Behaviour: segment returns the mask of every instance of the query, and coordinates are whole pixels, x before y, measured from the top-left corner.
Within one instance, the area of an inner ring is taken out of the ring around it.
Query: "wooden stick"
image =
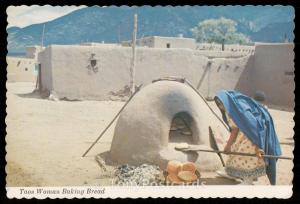
[[[108,125],[101,133],[99,136],[93,143],[86,151],[82,156],[83,157],[87,156],[86,155],[99,140],[109,128],[117,118],[127,105],[129,102],[133,97],[139,90],[142,85],[140,85],[137,89],[130,97],[128,100],[116,115],[113,119]]]
[[[209,127],[209,133],[210,147],[214,150],[219,151],[218,145],[215,138],[212,130],[210,126]],[[217,153],[220,158],[222,164],[225,168],[225,163],[223,158],[221,154],[222,153]]]
[[[217,150],[209,150],[194,148],[195,149],[189,148],[181,148],[175,147],[176,150],[181,151],[187,152],[190,151],[197,151],[206,152],[219,153],[235,155],[246,156],[257,157],[257,155],[255,154],[246,153],[238,152],[228,152]],[[280,159],[293,160],[293,158],[289,157],[282,156],[268,155],[262,155],[262,157],[276,159]]]
[[[206,100],[196,88],[194,88],[192,84],[186,79],[185,80],[186,84],[187,84],[198,94],[208,107],[210,110],[218,120],[222,123],[225,128],[229,131],[229,129],[227,125],[225,123],[215,112],[211,107]]]
[[[135,69],[136,47],[137,28],[137,14],[135,14],[134,17],[134,26],[132,42],[132,57],[130,69],[130,89],[132,95],[135,91]]]
[[[42,36],[41,43],[41,47],[45,46],[44,45],[44,37],[45,27],[45,23],[43,26]]]

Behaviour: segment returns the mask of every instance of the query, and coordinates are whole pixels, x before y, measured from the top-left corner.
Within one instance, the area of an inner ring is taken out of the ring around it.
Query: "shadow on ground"
[[[213,178],[200,178],[200,182],[204,185],[235,185],[240,184],[240,182],[235,180],[225,178],[221,177],[217,177]]]
[[[283,141],[279,143],[282,145],[287,145],[294,146],[295,145],[294,140],[294,138],[290,138],[290,137],[284,139],[289,141]]]
[[[45,92],[33,91],[33,92],[21,94],[15,94],[18,96],[23,98],[27,98],[42,99],[50,99],[54,100],[54,98],[52,97],[50,97],[49,92]],[[69,99],[65,97],[60,99],[56,98],[55,100],[60,101],[66,101],[75,102],[80,101],[82,100],[74,99]]]
[[[46,99],[49,95],[49,93],[36,91],[33,91],[33,92],[21,94],[15,94],[18,96],[24,98],[29,98],[42,99]]]

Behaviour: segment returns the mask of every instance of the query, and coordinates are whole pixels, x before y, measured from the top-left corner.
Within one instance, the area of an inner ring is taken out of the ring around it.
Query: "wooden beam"
[[[132,95],[135,91],[135,68],[136,52],[136,44],[137,28],[137,14],[135,14],[134,17],[134,27],[133,31],[132,46],[132,57],[130,69],[130,91]]]

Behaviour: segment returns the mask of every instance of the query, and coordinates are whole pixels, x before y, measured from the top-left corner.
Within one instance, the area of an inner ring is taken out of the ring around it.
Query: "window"
[[[92,67],[95,67],[97,63],[97,60],[95,59],[91,59],[91,61],[90,62]]]
[[[98,72],[97,59],[96,60],[95,55],[96,54],[92,53],[90,58],[89,59],[89,64],[87,68],[88,68],[89,72],[92,71],[95,73]]]
[[[294,72],[292,71],[285,71],[285,75],[289,76],[293,76],[294,74]]]
[[[168,48],[170,48],[170,43],[167,43],[166,46]]]
[[[236,72],[239,68],[239,66],[237,66],[234,68],[234,72]]]

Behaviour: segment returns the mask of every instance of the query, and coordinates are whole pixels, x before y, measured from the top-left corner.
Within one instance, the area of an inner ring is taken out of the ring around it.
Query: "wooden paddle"
[[[246,156],[257,157],[257,155],[256,154],[252,154],[239,152],[228,152],[217,150],[200,149],[198,145],[191,145],[193,146],[186,144],[181,144],[176,146],[175,145],[175,149],[179,151],[188,152],[192,151],[193,152],[198,152],[196,151],[205,152],[218,153],[218,154],[222,153],[223,154],[228,154],[235,155]],[[291,157],[280,156],[270,155],[263,155],[261,156],[267,158],[278,159],[293,160],[293,158]]]
[[[219,149],[215,138],[212,130],[210,126],[209,127],[209,137],[210,145],[213,150],[219,151]],[[224,167],[225,167],[225,163],[221,154],[222,153],[217,153],[220,159],[223,166]]]

